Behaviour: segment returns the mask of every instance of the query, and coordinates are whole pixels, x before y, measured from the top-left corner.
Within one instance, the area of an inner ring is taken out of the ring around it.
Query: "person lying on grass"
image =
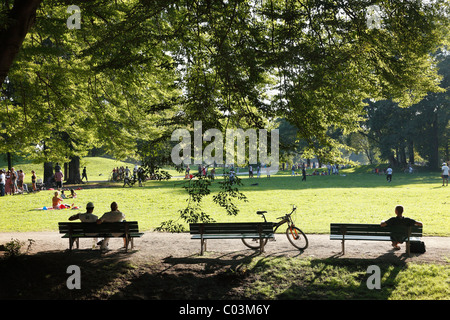
[[[396,217],[392,217],[386,221],[381,221],[381,227],[387,227],[385,226],[394,227],[403,226],[407,227],[415,225],[416,226],[423,226],[422,222],[409,218],[403,216],[404,207],[400,205],[395,207],[395,211]],[[396,251],[400,249],[399,244],[402,244],[406,240],[407,236],[404,231],[405,230],[393,230],[390,235],[393,247]]]

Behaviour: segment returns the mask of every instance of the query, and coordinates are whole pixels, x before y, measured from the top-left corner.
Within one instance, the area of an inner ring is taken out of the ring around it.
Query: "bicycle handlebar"
[[[292,209],[291,213],[286,214],[286,215],[281,217],[277,217],[277,219],[283,219],[287,218],[295,212],[297,208],[294,206],[293,207],[293,211]]]

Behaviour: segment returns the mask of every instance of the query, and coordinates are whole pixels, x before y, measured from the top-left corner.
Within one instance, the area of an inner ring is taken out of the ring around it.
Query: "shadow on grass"
[[[42,300],[65,299],[101,299],[103,289],[133,268],[128,259],[134,253],[121,251],[111,252],[104,254],[97,250],[76,250],[72,251],[50,251],[42,252],[31,255],[22,255],[10,258],[0,258],[0,299],[38,299]],[[66,283],[72,272],[67,273],[67,268],[71,265],[75,265],[80,267],[81,279],[81,289],[69,290]],[[104,297],[110,295],[105,291]]]
[[[96,250],[76,250],[71,252],[63,251],[50,251],[28,256],[20,256],[14,259],[0,259],[0,299],[30,299],[53,300],[65,299],[84,300],[98,299],[123,300],[180,300],[265,299],[294,300],[303,299],[328,300],[339,299],[357,300],[366,299],[386,300],[396,288],[396,279],[398,274],[407,268],[406,256],[397,256],[390,252],[375,259],[334,258],[320,259],[300,259],[296,256],[290,258],[274,255],[264,256],[252,250],[244,250],[224,254],[208,253],[203,256],[193,255],[182,257],[167,257],[161,260],[132,260],[133,252],[116,251],[103,254]],[[71,265],[78,265],[81,270],[81,290],[69,290],[66,285],[69,275],[66,268]],[[371,275],[367,273],[367,268],[372,265],[380,267],[381,289],[370,290],[367,285],[367,281]]]
[[[396,279],[399,273],[407,269],[406,254],[399,257],[391,252],[389,252],[375,259],[341,258],[337,259],[333,257],[326,259],[311,260],[310,265],[310,270],[311,276],[295,282],[285,290],[276,296],[277,299],[305,299],[328,300],[385,300],[389,299],[396,288]],[[380,287],[378,288],[373,286],[376,282],[375,278],[378,276],[373,270],[368,271],[370,266],[375,266],[379,268],[379,280]]]

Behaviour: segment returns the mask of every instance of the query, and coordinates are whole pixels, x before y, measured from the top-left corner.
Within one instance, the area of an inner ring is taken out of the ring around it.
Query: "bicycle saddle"
[[[267,213],[267,211],[258,211],[255,213],[260,215],[266,213]]]

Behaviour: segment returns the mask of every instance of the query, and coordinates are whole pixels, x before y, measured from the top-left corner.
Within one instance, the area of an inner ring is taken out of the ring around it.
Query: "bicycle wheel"
[[[259,238],[245,239],[243,238],[241,239],[244,245],[251,249],[260,249],[260,245]],[[264,247],[267,243],[268,239],[266,238],[261,240],[263,241],[263,245]]]
[[[290,243],[295,247],[300,250],[305,250],[308,246],[308,240],[305,234],[298,228],[294,226],[286,228],[286,235]]]

